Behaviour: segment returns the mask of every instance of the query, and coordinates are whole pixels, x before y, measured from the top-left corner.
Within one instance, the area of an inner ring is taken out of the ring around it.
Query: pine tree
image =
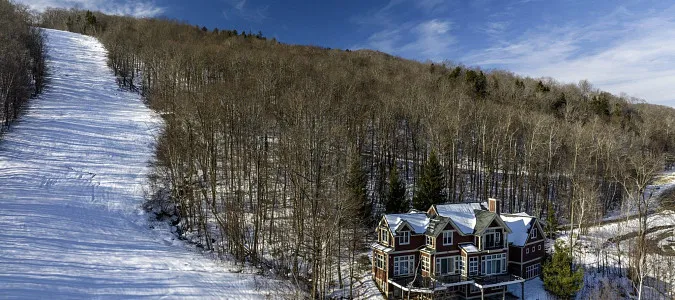
[[[548,238],[552,239],[555,238],[555,234],[557,230],[558,225],[558,221],[551,201],[549,201],[548,206],[545,228],[544,229]]]
[[[406,199],[406,188],[404,182],[400,178],[397,168],[395,166],[390,169],[389,184],[389,189],[388,191],[386,205],[385,204],[386,213],[402,213],[408,211],[409,205]]]
[[[372,205],[367,196],[367,176],[362,166],[359,157],[353,161],[351,165],[347,182],[347,187],[349,191],[350,202],[356,204],[359,209],[359,214],[364,222],[366,224],[370,224],[372,219]]]
[[[436,154],[432,151],[426,164],[423,165],[421,177],[420,177],[416,194],[413,200],[413,205],[415,209],[426,211],[431,205],[443,203],[444,197],[444,182],[442,168]]]
[[[562,244],[559,240],[554,247],[555,251],[551,258],[543,265],[543,280],[545,289],[557,296],[563,298],[568,298],[573,296],[582,288],[584,274],[584,270],[580,268],[576,270],[573,269],[572,258],[568,247]]]

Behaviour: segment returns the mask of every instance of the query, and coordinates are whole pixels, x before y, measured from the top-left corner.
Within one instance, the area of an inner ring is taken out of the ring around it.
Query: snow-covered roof
[[[508,235],[508,242],[516,246],[524,246],[527,241],[528,233],[532,223],[533,217],[525,213],[516,213],[518,214],[500,215],[501,219],[505,222],[510,229],[511,229],[512,233]]]
[[[408,213],[406,214],[391,214],[385,215],[385,217],[390,229],[390,231],[395,232],[399,229],[405,224],[408,224],[416,234],[424,234],[429,223],[429,219],[426,213]]]
[[[393,251],[394,249],[390,247],[387,247],[376,242],[375,242],[371,244],[371,247],[374,249],[382,251],[386,253]]]
[[[467,253],[472,253],[479,252],[478,248],[474,245],[470,243],[466,243],[468,244],[460,244],[459,247],[465,251]]]
[[[451,218],[451,220],[463,234],[471,234],[474,232],[474,228],[476,224],[476,217],[475,210],[484,210],[485,206],[481,203],[458,203],[456,204],[451,204],[435,205],[436,211],[440,216]]]

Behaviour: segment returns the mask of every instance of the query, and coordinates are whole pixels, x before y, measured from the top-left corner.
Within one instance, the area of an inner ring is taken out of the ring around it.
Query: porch
[[[413,277],[395,278],[387,280],[389,283],[405,292],[419,293],[424,294],[432,294],[435,292],[447,290],[447,289],[464,285],[474,284],[474,280],[470,279],[465,276],[459,275],[450,275],[434,277],[423,277],[419,274]]]
[[[485,290],[492,288],[501,287],[513,284],[521,284],[521,299],[524,299],[524,284],[525,280],[522,277],[511,274],[502,274],[500,275],[496,275],[477,277],[473,278],[474,280],[474,286],[480,289],[481,295],[481,299],[485,299]],[[504,288],[500,299],[508,299],[508,294]]]

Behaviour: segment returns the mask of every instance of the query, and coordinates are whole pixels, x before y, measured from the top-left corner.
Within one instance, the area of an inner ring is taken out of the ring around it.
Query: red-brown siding
[[[527,245],[523,248],[524,253],[523,257],[522,262],[526,262],[531,260],[534,259],[543,257],[545,252],[544,247],[544,242],[545,241],[541,240],[540,241]],[[529,254],[528,252],[529,249]]]
[[[426,243],[425,236],[424,234],[415,235],[415,234],[411,232],[410,240],[410,244],[403,245],[399,244],[399,240],[398,236],[394,236],[395,247],[394,245],[395,252],[396,251],[402,251],[418,249],[419,248]]]

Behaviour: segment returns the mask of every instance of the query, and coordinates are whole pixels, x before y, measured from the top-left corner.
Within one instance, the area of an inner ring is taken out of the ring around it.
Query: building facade
[[[512,284],[522,284],[527,279],[535,277],[539,274],[544,253],[542,231],[537,219],[524,213],[509,215],[499,213],[499,202],[493,198],[486,203],[470,203],[434,205],[427,212],[413,211],[403,214],[391,214],[383,216],[376,229],[378,240],[372,245],[373,253],[372,270],[373,278],[380,289],[388,298],[445,299],[466,299],[505,298],[506,286]]]

